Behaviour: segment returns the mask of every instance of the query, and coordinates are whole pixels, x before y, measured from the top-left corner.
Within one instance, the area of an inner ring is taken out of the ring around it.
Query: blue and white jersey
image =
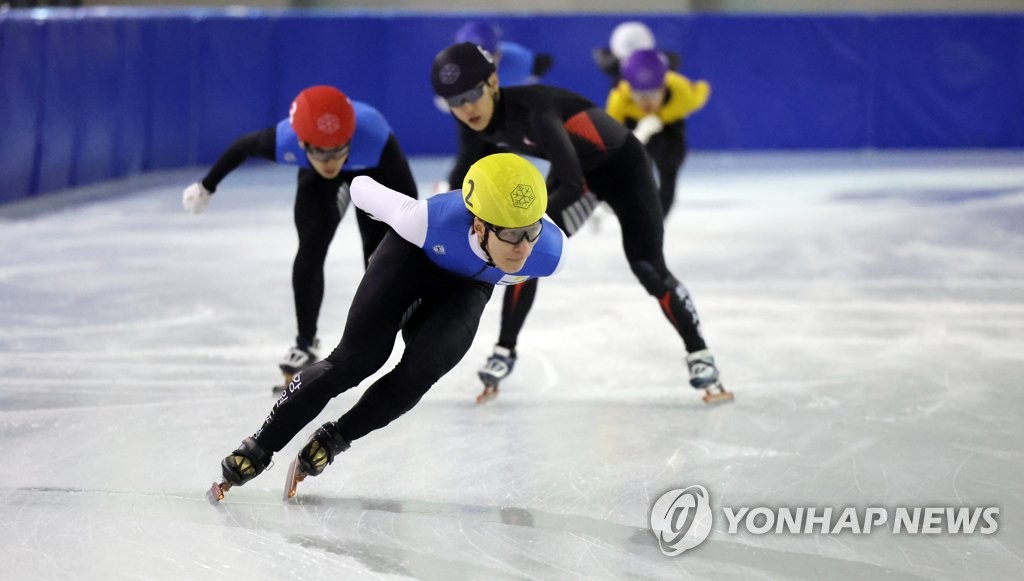
[[[561,262],[565,240],[565,236],[559,228],[546,217],[541,218],[544,222],[543,230],[522,270],[513,274],[508,274],[495,267],[488,265],[472,227],[474,217],[465,207],[460,189],[449,193],[433,196],[426,201],[428,211],[426,236],[422,246],[431,261],[446,270],[462,276],[501,285],[517,284],[532,278],[548,276],[556,272]]]
[[[564,262],[567,236],[545,215],[543,230],[523,268],[517,273],[508,274],[496,267],[490,265],[473,229],[473,216],[463,204],[461,189],[434,196],[426,200],[415,200],[388,188],[365,176],[359,176],[352,181],[350,193],[353,203],[376,219],[389,224],[395,232],[408,241],[422,248],[433,263],[445,270],[461,276],[500,285],[518,284],[532,278],[548,276],[558,273]]]
[[[499,65],[499,79],[501,86],[514,86],[534,83],[538,80],[533,76],[535,55],[532,51],[521,45],[513,42],[500,42],[499,46],[501,53],[501,57]]]
[[[355,113],[355,129],[351,142],[351,150],[348,158],[342,168],[343,173],[375,168],[379,165],[381,156],[392,130],[383,115],[371,106],[357,101],[352,102]],[[276,162],[311,169],[307,156],[299,145],[297,137],[287,117],[277,124],[276,135]]]

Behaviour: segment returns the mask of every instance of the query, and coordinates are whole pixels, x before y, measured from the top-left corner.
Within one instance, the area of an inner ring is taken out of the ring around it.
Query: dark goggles
[[[350,148],[350,144],[346,144],[337,148],[329,149],[324,149],[306,145],[305,150],[308,157],[314,161],[325,162],[340,159],[349,154]]]
[[[543,220],[539,220],[533,224],[524,227],[510,228],[499,227],[488,223],[487,228],[494,233],[497,238],[502,241],[512,245],[516,245],[525,240],[531,243],[536,242],[540,235],[543,229]]]
[[[472,103],[477,101],[483,96],[485,89],[485,82],[481,82],[473,88],[453,96],[445,99],[450,108],[457,108],[467,103]]]

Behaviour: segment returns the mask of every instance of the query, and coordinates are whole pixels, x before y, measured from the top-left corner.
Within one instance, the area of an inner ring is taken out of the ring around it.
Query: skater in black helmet
[[[349,411],[318,429],[293,461],[286,485],[286,499],[293,495],[295,483],[306,476],[320,474],[350,443],[388,424],[410,410],[433,385],[459,362],[472,343],[483,310],[496,284],[513,284],[536,277],[553,275],[561,268],[566,235],[545,216],[547,192],[543,176],[527,160],[509,153],[488,156],[469,167],[461,189],[417,202],[364,176],[353,180],[351,191],[353,203],[392,228],[372,256],[352,302],[341,342],[326,359],[297,374],[274,406],[262,427],[222,461],[223,482],[210,488],[211,500],[219,500],[227,487],[246,483],[268,467],[272,455],[279,451],[333,399],[376,372],[388,360],[401,327],[406,348],[397,366],[373,383]]]
[[[632,133],[584,97],[563,89],[540,85],[500,88],[491,55],[474,44],[463,43],[450,46],[437,55],[432,65],[432,82],[435,93],[445,98],[460,124],[460,149],[449,182],[458,183],[467,169],[491,143],[550,161],[548,215],[570,236],[579,229],[599,201],[606,201],[621,223],[623,245],[630,267],[645,289],[656,298],[663,312],[685,343],[691,387],[705,390],[705,401],[732,397],[720,386],[718,369],[702,335],[698,315],[688,291],[667,268],[663,252],[663,216],[650,164],[642,146]],[[513,370],[517,338],[537,291],[536,279],[505,290],[500,337],[492,355],[478,374],[485,385],[484,397],[496,393],[498,383]]]
[[[295,342],[279,364],[287,386],[292,374],[314,363],[318,358],[317,322],[324,294],[324,265],[330,243],[349,205],[349,186],[355,176],[367,175],[411,198],[417,198],[416,185],[408,163],[398,141],[384,117],[373,107],[350,99],[338,89],[328,86],[315,86],[303,90],[293,102],[288,117],[275,125],[240,137],[224,152],[203,179],[185,189],[182,201],[186,211],[195,214],[203,212],[221,181],[248,158],[255,157],[299,167],[293,218],[300,242],[291,271],[297,327]],[[386,233],[387,226],[370,219],[364,211],[357,209],[356,217],[362,240],[364,264]]]

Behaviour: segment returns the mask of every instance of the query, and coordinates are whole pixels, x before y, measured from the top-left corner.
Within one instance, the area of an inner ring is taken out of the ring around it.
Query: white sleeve
[[[568,252],[568,244],[569,244],[567,235],[559,228],[559,232],[562,238],[562,250],[557,264],[554,270],[547,276],[553,276],[561,272],[565,263]],[[548,219],[546,215],[544,219]],[[551,225],[554,225],[553,221]]]
[[[398,234],[408,241],[421,247],[425,244],[428,224],[428,209],[426,200],[418,200],[386,187],[367,176],[356,176],[350,184],[351,199],[356,207],[366,212],[376,220],[385,222]]]

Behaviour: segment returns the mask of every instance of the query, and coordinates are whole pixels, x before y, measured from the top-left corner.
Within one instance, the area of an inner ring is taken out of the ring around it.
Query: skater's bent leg
[[[317,324],[324,294],[324,265],[330,244],[340,221],[340,215],[334,196],[325,195],[324,189],[329,182],[321,178],[300,173],[299,184],[294,210],[294,218],[299,244],[293,264],[292,282],[299,341],[312,343],[317,333]]]
[[[356,213],[358,228],[360,233],[364,259],[364,266],[368,264],[370,257],[390,228],[385,222],[381,222],[373,219],[365,212],[357,209]]]
[[[679,170],[684,163],[687,151],[687,147],[683,127],[668,129],[652,137],[651,141],[647,145],[647,151],[650,157],[658,171],[659,181],[659,196],[664,216],[667,217],[673,205],[674,201]]]
[[[301,430],[323,410],[331,399],[353,387],[378,370],[386,361],[392,351],[397,329],[397,324],[395,330],[369,335],[364,327],[352,327],[353,332],[362,331],[363,340],[353,342],[357,348],[339,346],[329,358],[319,362],[295,375],[273,407],[262,427],[253,435],[258,444],[269,452],[279,451]],[[347,327],[345,336],[351,336]],[[343,337],[342,346],[346,343]]]
[[[537,291],[539,279],[534,278],[525,282],[506,287],[504,294],[499,339],[497,344],[508,349],[514,353],[516,347],[518,336],[532,307]]]
[[[263,426],[254,436],[260,446],[271,452],[279,451],[307,424],[318,415],[332,398],[351,388],[376,371],[385,363],[392,352],[402,316],[420,292],[415,281],[428,273],[432,266],[419,249],[402,240],[392,233],[381,244],[380,250],[371,261],[353,299],[341,342],[325,360],[300,373],[281,395]]]
[[[340,436],[351,442],[375,430],[385,426],[414,407],[431,387],[461,360],[470,347],[477,330],[480,318],[493,287],[473,282],[464,282],[446,296],[424,299],[417,312],[417,325],[410,331],[406,348],[401,360],[392,371],[376,381],[353,407],[336,422],[336,429]]]
[[[665,316],[683,340],[688,352],[694,352],[707,348],[701,333],[699,318],[687,288],[673,276],[666,266],[663,252],[664,234],[663,214],[649,164],[641,149],[637,146],[623,151],[614,172],[606,171],[593,176],[589,183],[598,193],[607,192],[606,199],[621,224],[623,249],[632,271],[650,295],[656,298]],[[621,195],[626,191],[633,195]]]
[[[648,293],[657,298],[663,313],[677,331],[684,342],[687,352],[692,353],[707,348],[701,331],[699,317],[687,288],[671,274],[664,265],[663,259],[659,264],[655,262],[644,260],[630,261],[630,267]]]

